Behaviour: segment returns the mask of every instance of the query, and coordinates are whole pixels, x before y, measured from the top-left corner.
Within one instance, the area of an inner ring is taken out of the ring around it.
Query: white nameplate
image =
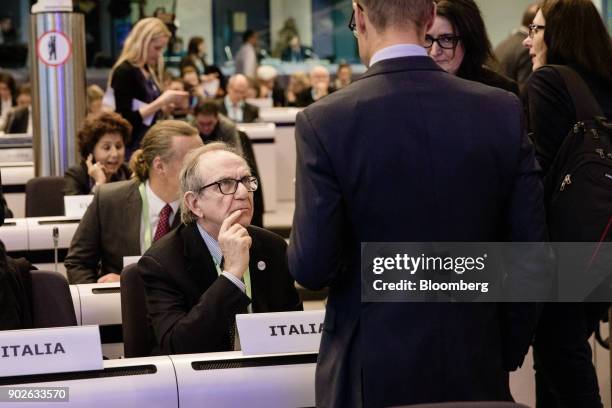
[[[141,257],[140,255],[136,256],[124,256],[123,259],[123,268],[124,268],[129,265],[138,263]]]
[[[82,217],[87,209],[89,205],[92,201],[94,196],[92,195],[76,195],[72,196],[64,196],[65,215],[71,217]]]
[[[76,326],[72,327],[0,331],[0,377],[66,372],[97,370],[103,369],[103,362],[101,342],[98,326]]]
[[[237,328],[240,338],[241,349],[244,355],[252,355],[278,353],[311,352],[318,352],[325,314],[325,310],[315,310],[313,311],[245,314],[236,315]]]
[[[73,12],[73,6],[71,0],[40,0],[32,6],[31,11],[34,14],[46,12]]]

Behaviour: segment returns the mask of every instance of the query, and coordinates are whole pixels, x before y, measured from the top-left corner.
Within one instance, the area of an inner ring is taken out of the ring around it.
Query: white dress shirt
[[[243,105],[244,107],[244,101],[240,101],[235,107],[229,96],[230,95],[226,95],[224,99],[224,103],[227,111],[227,116],[233,121],[237,123],[242,123],[244,118]]]
[[[167,203],[157,196],[150,187],[150,183],[147,179],[145,186],[146,195],[148,202],[148,217],[151,228],[151,243],[153,242],[153,238],[159,222],[159,214],[166,204]],[[172,211],[169,217],[169,225],[171,226],[179,208],[180,200],[177,200],[167,204],[171,205]],[[145,225],[141,220],[140,231],[140,243],[141,253],[145,252],[144,244],[145,240]]]
[[[244,43],[241,47],[236,55],[235,62],[235,72],[238,74],[243,74],[247,76],[252,78],[256,78],[257,64],[257,58],[255,49],[253,45],[249,43]]]
[[[378,62],[389,59],[413,56],[428,56],[426,49],[423,46],[415,44],[396,44],[379,50],[370,58],[369,68]]]

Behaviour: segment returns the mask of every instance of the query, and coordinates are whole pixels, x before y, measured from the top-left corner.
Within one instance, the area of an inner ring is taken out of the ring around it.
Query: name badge
[[[0,376],[4,377],[78,371],[103,370],[103,361],[100,334],[97,326],[75,326],[71,327],[0,331]]]
[[[240,338],[241,349],[244,355],[251,355],[281,353],[314,352],[318,352],[325,314],[325,310],[314,310],[314,311],[267,313],[241,314],[236,316],[237,327]]]
[[[89,205],[92,201],[94,196],[92,195],[76,195],[72,196],[64,196],[65,215],[71,217],[82,217],[87,209]]]

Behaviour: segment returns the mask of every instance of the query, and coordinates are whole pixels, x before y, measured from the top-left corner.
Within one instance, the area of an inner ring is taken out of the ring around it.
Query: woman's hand
[[[93,154],[89,154],[85,162],[87,166],[88,174],[91,178],[95,180],[95,184],[98,185],[105,184],[107,180],[106,170],[103,165],[98,162],[93,163]]]

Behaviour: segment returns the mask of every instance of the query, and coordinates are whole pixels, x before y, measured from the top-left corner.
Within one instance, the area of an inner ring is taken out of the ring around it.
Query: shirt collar
[[[166,204],[166,202],[159,198],[150,187],[150,180],[146,180],[146,191],[149,209],[149,218],[150,220],[153,216],[157,216]],[[172,214],[176,215],[180,202],[180,200],[177,200],[170,203],[168,203],[172,209]]]
[[[428,56],[427,52],[423,46],[415,44],[396,44],[379,50],[373,55],[370,61],[369,66],[373,66],[374,64],[383,60],[391,59],[396,58],[414,56]]]
[[[222,257],[222,252],[218,241],[213,238],[199,223],[196,223],[198,230],[204,241],[216,265],[220,265]]]
[[[234,106],[228,95],[225,96],[225,102],[224,100],[227,109],[232,108],[232,110]],[[239,101],[237,105],[239,109],[240,108],[243,108],[244,102],[245,101]]]

